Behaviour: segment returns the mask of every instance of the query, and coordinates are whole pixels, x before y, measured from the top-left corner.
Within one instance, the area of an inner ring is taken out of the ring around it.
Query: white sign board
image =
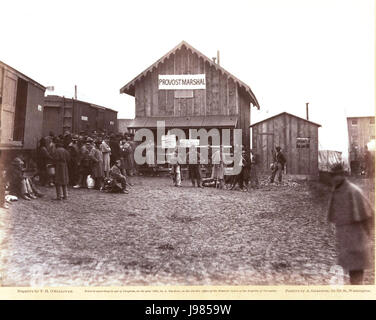
[[[206,83],[205,74],[187,74],[185,75],[159,75],[158,82],[159,90],[187,90],[202,89],[206,89]]]
[[[192,146],[198,147],[200,142],[200,140],[198,139],[180,139],[180,147],[186,148],[190,148]]]
[[[161,140],[161,144],[162,148],[175,148],[176,146],[176,136],[174,135],[162,135]]]
[[[86,121],[88,121],[88,117],[86,116],[81,116],[81,120]]]
[[[38,107],[38,111],[43,111],[43,107],[40,105],[38,105],[37,109]]]

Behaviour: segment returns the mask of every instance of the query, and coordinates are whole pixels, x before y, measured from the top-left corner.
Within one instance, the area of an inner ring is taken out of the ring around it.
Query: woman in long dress
[[[109,173],[111,168],[110,165],[110,161],[111,149],[109,145],[109,139],[107,138],[105,138],[100,145],[100,149],[103,155],[103,165],[104,175],[107,179],[109,177]]]
[[[89,152],[89,156],[91,161],[91,172],[92,176],[95,181],[95,187],[93,187],[97,190],[101,190],[103,183],[104,170],[103,172],[103,155],[99,148],[100,148],[100,143],[101,142],[97,141],[92,145],[92,147]]]

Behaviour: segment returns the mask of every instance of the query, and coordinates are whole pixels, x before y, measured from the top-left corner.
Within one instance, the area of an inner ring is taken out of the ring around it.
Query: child
[[[328,220],[335,225],[338,256],[338,264],[349,272],[350,280],[350,284],[362,284],[364,271],[366,269],[373,268],[371,256],[372,256],[371,247],[372,228],[374,224],[374,214],[373,209],[359,188],[355,185],[351,183],[345,178],[342,164],[338,163],[331,168],[331,175],[333,188],[330,200],[328,215]]]

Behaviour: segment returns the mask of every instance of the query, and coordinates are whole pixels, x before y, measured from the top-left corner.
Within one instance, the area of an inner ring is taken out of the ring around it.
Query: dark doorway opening
[[[28,84],[25,80],[18,78],[17,89],[16,101],[15,116],[14,125],[13,140],[16,141],[23,141],[24,135],[25,122],[26,114],[27,96],[28,92]]]

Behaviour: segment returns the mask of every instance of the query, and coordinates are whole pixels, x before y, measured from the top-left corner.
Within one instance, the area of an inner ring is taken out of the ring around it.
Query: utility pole
[[[308,108],[309,102],[307,102],[306,105],[306,120],[309,120],[309,106]]]
[[[74,96],[76,101],[77,99],[77,85],[75,85],[75,95]]]

